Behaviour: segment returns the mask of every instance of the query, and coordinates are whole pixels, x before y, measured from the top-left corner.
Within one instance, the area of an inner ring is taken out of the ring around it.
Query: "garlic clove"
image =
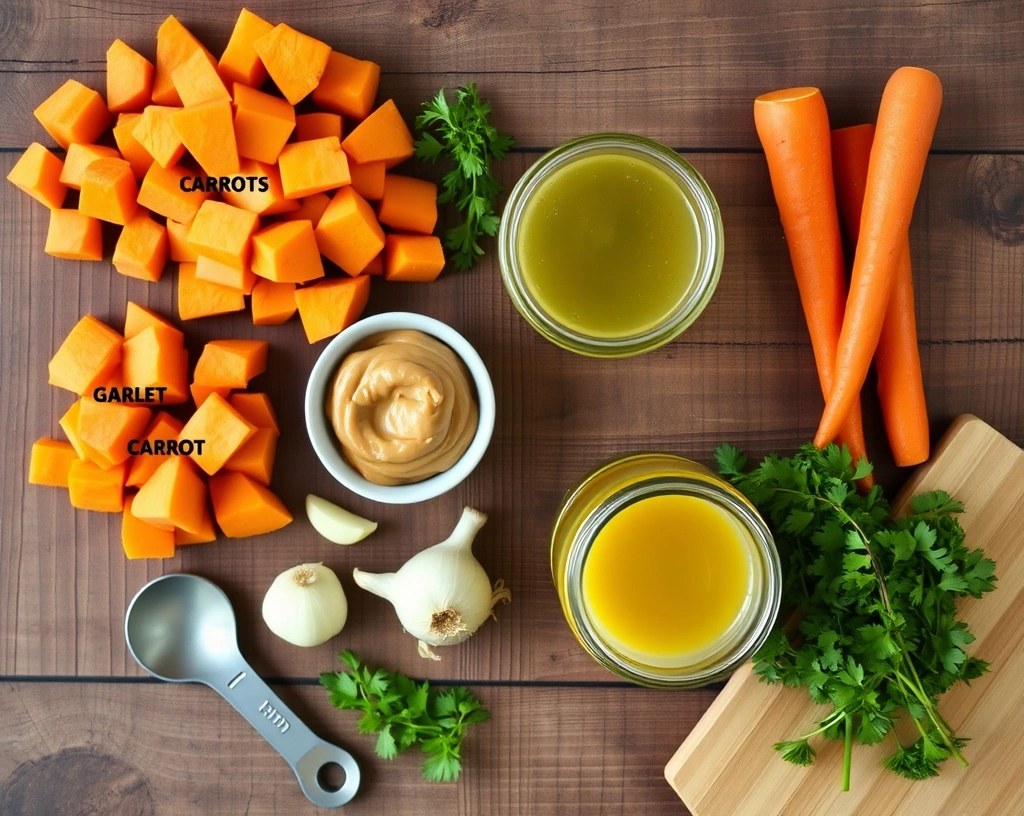
[[[311,494],[306,496],[306,510],[310,523],[319,534],[333,543],[344,545],[351,545],[364,539],[377,529],[377,523],[359,516],[320,497]]]
[[[274,634],[293,645],[308,647],[320,645],[341,632],[347,620],[348,604],[343,588],[336,574],[329,568],[318,562],[299,565],[278,575],[264,597],[262,612],[265,623]]]

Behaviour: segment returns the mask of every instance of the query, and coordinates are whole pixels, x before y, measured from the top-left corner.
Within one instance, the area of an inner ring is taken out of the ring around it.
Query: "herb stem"
[[[844,720],[845,735],[842,786],[842,791],[847,793],[850,789],[850,784],[852,757],[853,737],[853,720],[852,715],[846,714]]]

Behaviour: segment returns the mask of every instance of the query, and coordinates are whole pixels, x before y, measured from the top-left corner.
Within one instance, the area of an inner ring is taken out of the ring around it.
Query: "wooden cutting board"
[[[878,746],[854,745],[850,793],[839,791],[843,748],[840,741],[817,741],[818,756],[814,766],[800,767],[785,763],[771,747],[774,742],[804,733],[826,710],[813,705],[805,691],[761,684],[748,665],[736,673],[665,768],[666,778],[695,816],[804,816],[808,814],[883,816],[891,813],[909,816],[1007,816],[1024,813],[1024,575],[1024,451],[976,417],[966,415],[957,419],[944,437],[931,461],[918,469],[894,504],[899,510],[914,493],[943,488],[965,504],[962,522],[970,546],[983,548],[997,563],[998,589],[981,600],[964,599],[960,611],[978,638],[969,650],[991,662],[991,672],[968,687],[961,684],[943,697],[939,709],[957,732],[972,738],[964,752],[971,766],[963,770],[953,759],[943,763],[939,777],[923,782],[907,781],[883,769],[881,759],[893,751],[891,737]]]

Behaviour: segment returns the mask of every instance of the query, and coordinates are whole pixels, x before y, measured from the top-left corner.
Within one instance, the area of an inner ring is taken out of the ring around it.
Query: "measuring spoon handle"
[[[320,807],[339,807],[349,802],[357,792],[360,782],[360,771],[354,757],[348,752],[317,737],[288,707],[240,656],[232,665],[232,670],[213,681],[207,680],[207,684],[228,701],[281,755],[294,771],[302,790],[309,800]],[[324,789],[318,779],[319,770],[325,765],[334,762],[343,769],[345,777],[344,784],[336,791]]]

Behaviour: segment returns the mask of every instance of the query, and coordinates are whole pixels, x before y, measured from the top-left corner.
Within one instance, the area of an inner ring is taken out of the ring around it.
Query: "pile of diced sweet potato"
[[[69,441],[43,438],[33,445],[29,469],[29,483],[68,488],[71,505],[80,509],[123,513],[122,540],[127,558],[165,558],[173,556],[176,545],[211,542],[218,536],[213,521],[227,537],[248,537],[278,530],[293,519],[279,499],[269,490],[279,430],[268,395],[243,391],[266,367],[268,343],[254,340],[220,340],[207,343],[195,367],[192,384],[188,382],[188,356],[181,331],[156,314],[129,301],[123,335],[90,315],[81,318],[49,362],[49,383],[80,395],[59,421]],[[197,408],[184,423],[160,407],[185,403],[191,396]]]
[[[243,8],[219,61],[173,16],[157,30],[156,66],[119,39],[107,51],[107,97],[71,79],[35,109],[35,116],[66,154],[63,161],[40,143],[31,144],[7,178],[51,210],[45,252],[62,259],[103,260],[101,221],[123,226],[111,259],[120,273],[150,281],[159,281],[168,259],[179,263],[178,301],[181,320],[244,309],[247,294],[256,325],[280,324],[298,311],[310,343],[333,335],[357,319],[365,306],[372,274],[396,281],[431,281],[445,266],[442,246],[433,232],[437,221],[436,184],[390,171],[414,154],[413,138],[392,99],[374,108],[380,71],[376,63],[347,56],[283,23],[275,26]],[[327,276],[322,256],[347,274]],[[77,208],[64,207],[69,191],[77,191]],[[112,144],[100,143],[112,123]]]

